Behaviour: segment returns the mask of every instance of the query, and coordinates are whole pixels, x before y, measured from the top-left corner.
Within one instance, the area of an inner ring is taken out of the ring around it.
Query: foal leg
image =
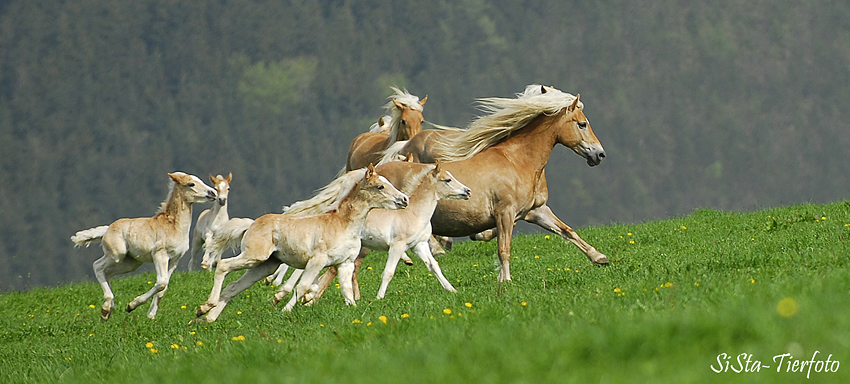
[[[293,271],[289,278],[285,284],[281,285],[278,291],[274,296],[273,302],[276,305],[283,300],[283,298],[290,294],[294,289],[299,279],[302,275],[304,271],[301,269],[297,269],[293,268]]]
[[[339,273],[339,279],[341,290],[347,305],[356,306],[356,302],[354,296],[352,284],[352,277],[354,269],[354,261],[346,261],[336,267]]]
[[[279,267],[270,275],[265,279],[265,284],[268,285],[270,284],[274,286],[280,286],[283,282],[285,275],[289,268],[288,264],[281,263]]]
[[[142,304],[150,300],[155,295],[166,289],[170,278],[169,267],[169,254],[164,250],[159,250],[154,253],[153,258],[153,262],[156,272],[157,278],[153,288],[132,300],[127,306],[126,311],[130,312]]]
[[[431,273],[435,275],[443,288],[450,292],[456,293],[457,291],[446,278],[445,278],[437,261],[430,252],[430,248],[427,242],[421,242],[416,244],[413,248],[414,253],[425,263]]]
[[[514,208],[510,209],[506,209],[501,212],[497,211],[497,215],[496,219],[497,223],[498,239],[498,253],[500,264],[500,272],[498,278],[499,282],[511,281],[510,268],[510,258],[512,234],[513,226],[516,214]]]
[[[537,225],[552,232],[573,243],[595,264],[608,264],[609,262],[606,256],[598,251],[592,246],[579,237],[577,233],[559,219],[555,215],[546,204],[530,211],[523,220]]]
[[[214,276],[214,283],[208,300],[199,307],[196,312],[196,316],[199,317],[208,312],[219,302],[222,286],[226,275],[232,271],[252,268],[266,261],[271,254],[271,251],[262,253],[266,255],[265,257],[252,257],[253,255],[247,253],[244,249],[239,256],[223,259],[218,262]]]
[[[251,287],[252,285],[268,276],[281,265],[280,261],[271,257],[270,259],[247,271],[238,279],[228,284],[224,289],[221,294],[220,300],[216,304],[207,314],[202,320],[206,322],[215,322],[229,301],[240,293]]]
[[[102,288],[104,293],[104,302],[101,309],[101,320],[105,321],[109,319],[114,308],[114,295],[110,288],[109,281],[112,276],[131,272],[138,268],[143,263],[131,257],[125,257],[116,263],[111,256],[105,255],[93,263],[94,273]]]
[[[401,257],[401,254],[405,253],[406,249],[406,244],[393,243],[390,247],[388,253],[388,257],[384,271],[383,271],[381,284],[377,294],[377,299],[382,299],[385,295],[389,283],[392,279],[398,263]],[[340,274],[340,280],[342,283],[342,274]]]
[[[328,257],[326,254],[316,254],[309,258],[299,282],[296,287],[294,301],[290,301],[284,309],[286,311],[291,311],[295,303],[302,301],[314,301],[318,287],[316,280],[319,274],[326,264]],[[349,285],[351,277],[349,273]]]
[[[360,252],[357,257],[354,261],[354,269],[352,277],[352,282],[354,298],[355,300],[359,300],[361,298],[358,278],[358,274],[363,261],[367,254],[371,251],[367,248],[361,246]],[[402,256],[403,259],[407,259],[406,264],[411,260],[407,257],[404,253]],[[413,263],[409,263],[409,265]]]
[[[165,288],[156,294],[152,301],[147,315],[150,319],[154,319],[158,309],[161,300],[167,290],[167,285]],[[179,258],[169,260],[168,275],[168,279],[170,282],[170,278],[176,268],[179,261]]]

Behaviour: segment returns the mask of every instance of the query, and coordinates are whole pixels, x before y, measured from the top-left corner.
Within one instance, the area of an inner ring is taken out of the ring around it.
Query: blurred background
[[[118,218],[151,216],[167,194],[168,173],[177,170],[200,175],[234,173],[229,208],[231,217],[256,217],[306,197],[333,178],[344,165],[349,143],[380,117],[392,85],[428,99],[424,113],[428,122],[463,127],[477,115],[476,97],[512,97],[533,82],[580,94],[592,127],[608,153],[605,162],[591,169],[566,147],[556,147],[547,166],[551,208],[572,227],[643,221],[685,215],[698,208],[744,211],[796,203],[837,201],[850,197],[848,105],[850,98],[850,3],[843,1],[718,1],[703,3],[683,0],[635,1],[493,0],[394,1],[280,0],[0,0],[0,290],[19,290],[92,279],[91,262],[100,256],[99,247],[76,251],[68,238],[77,230],[108,224]]]

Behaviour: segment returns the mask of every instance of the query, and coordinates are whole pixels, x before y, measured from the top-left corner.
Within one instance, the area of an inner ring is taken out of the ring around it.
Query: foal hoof
[[[109,320],[112,311],[111,310],[107,310],[103,309],[101,311],[101,317],[100,315],[101,322],[105,322],[105,321]]]
[[[130,305],[132,304],[128,304],[126,308],[126,312],[131,312],[136,308]]]

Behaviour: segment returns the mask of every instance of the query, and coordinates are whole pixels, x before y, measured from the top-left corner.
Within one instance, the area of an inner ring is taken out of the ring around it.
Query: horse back
[[[366,167],[370,164],[376,164],[380,161],[382,152],[387,148],[389,140],[389,136],[384,133],[367,132],[359,135],[354,139],[350,145],[346,167],[347,171]]]

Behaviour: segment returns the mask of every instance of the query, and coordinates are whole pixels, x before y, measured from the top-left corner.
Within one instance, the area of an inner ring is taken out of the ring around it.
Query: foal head
[[[578,93],[573,102],[568,106],[562,109],[556,117],[556,123],[558,131],[557,136],[557,141],[573,150],[577,154],[585,158],[589,166],[596,166],[605,158],[605,152],[601,144],[593,132],[588,120],[583,112],[583,104],[579,99],[580,95]],[[546,93],[546,88],[541,88],[542,92]]]
[[[408,196],[397,189],[384,177],[378,174],[375,170],[374,166],[370,164],[366,171],[363,179],[361,182],[358,194],[374,208],[391,209],[402,209],[407,207],[408,203]]]
[[[213,176],[210,174],[209,176],[213,186],[216,190],[217,194],[217,201],[220,206],[224,206],[227,202],[228,195],[230,187],[230,183],[232,179],[232,173],[229,173],[226,178],[220,175]]]
[[[440,162],[438,161],[434,169],[430,173],[430,175],[436,183],[436,189],[437,195],[440,199],[459,200],[468,200],[471,195],[471,189],[461,183],[447,170],[442,169]]]
[[[187,174],[182,172],[168,173],[174,184],[172,189],[172,193],[178,193],[187,203],[199,203],[213,201],[216,197],[216,191],[205,184],[204,184],[202,180],[196,176]]]

